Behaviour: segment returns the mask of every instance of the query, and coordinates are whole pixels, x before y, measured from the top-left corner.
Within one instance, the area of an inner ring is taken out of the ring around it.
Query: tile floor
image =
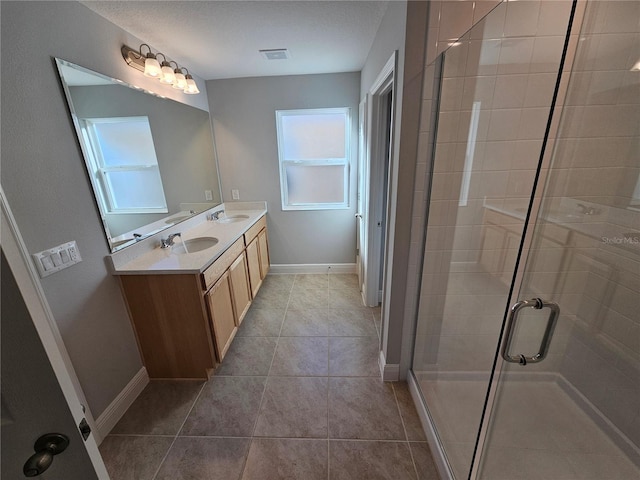
[[[246,480],[313,479],[415,479],[438,480],[438,476],[406,384],[381,382],[378,367],[378,353],[380,318],[379,309],[364,308],[361,303],[355,275],[334,274],[330,275],[269,275],[248,313],[225,359],[208,382],[151,382],[102,444],[100,448],[112,480],[242,479]]]

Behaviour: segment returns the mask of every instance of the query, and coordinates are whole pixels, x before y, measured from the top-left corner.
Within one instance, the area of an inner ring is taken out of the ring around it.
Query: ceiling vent
[[[259,52],[265,59],[270,60],[285,60],[290,58],[290,54],[287,49],[265,49],[263,50],[259,50]]]

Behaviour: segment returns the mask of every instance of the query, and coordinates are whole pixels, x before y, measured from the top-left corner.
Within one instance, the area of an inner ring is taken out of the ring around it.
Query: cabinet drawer
[[[568,244],[570,230],[561,226],[550,223],[542,223],[541,226],[542,237],[546,238],[562,245]]]
[[[266,228],[266,217],[262,216],[252,227],[250,227],[244,235],[245,245],[248,246],[251,242],[259,233],[263,228]]]
[[[203,289],[208,290],[213,285],[232,264],[235,260],[242,252],[244,248],[243,238],[240,238],[230,247],[210,266],[201,274]]]

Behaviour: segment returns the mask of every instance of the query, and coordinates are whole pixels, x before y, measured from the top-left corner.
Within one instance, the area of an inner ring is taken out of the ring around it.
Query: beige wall
[[[355,264],[355,228],[358,104],[360,73],[351,73],[244,78],[207,81],[207,86],[224,200],[231,201],[231,189],[239,189],[241,201],[267,201],[271,263],[275,265],[308,264]],[[349,209],[306,211],[282,211],[275,112],[282,109],[349,107],[351,111],[351,151]]]
[[[121,44],[138,45],[142,42],[76,2],[2,2],[1,6],[1,53],[3,65],[1,83],[2,185],[29,252],[33,253],[76,239],[83,262],[43,279],[41,283],[93,415],[98,417],[143,366],[117,279],[108,272],[105,262],[109,250],[53,58],[59,57],[104,74],[153,90],[159,86],[125,63],[120,53]],[[206,108],[206,95],[202,94],[188,100]],[[179,98],[171,89],[162,88],[158,93]]]

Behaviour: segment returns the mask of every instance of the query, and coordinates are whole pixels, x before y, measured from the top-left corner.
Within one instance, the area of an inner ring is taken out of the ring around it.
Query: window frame
[[[351,142],[351,132],[352,116],[350,107],[331,107],[327,108],[276,110],[276,127],[281,197],[281,206],[283,211],[328,210],[350,209],[350,184],[352,153]],[[284,135],[282,129],[282,117],[302,115],[306,116],[315,114],[343,114],[345,118],[345,130],[344,134],[345,142],[345,158],[289,159],[284,159]],[[306,166],[311,167],[334,166],[343,166],[343,182],[344,202],[300,202],[292,203],[289,199],[289,190],[287,180],[287,166]]]
[[[103,209],[106,214],[125,214],[144,213],[151,214],[156,213],[160,214],[169,212],[157,158],[155,164],[142,163],[123,166],[106,166],[102,153],[101,144],[96,129],[96,125],[110,123],[121,123],[146,120],[149,125],[149,120],[147,116],[133,116],[127,117],[83,118],[79,121],[81,134],[83,141],[87,147],[87,155],[93,177],[94,184],[98,187],[95,191]],[[139,172],[151,169],[156,170],[158,174],[164,205],[156,207],[123,208],[117,206],[117,197],[112,186],[109,174],[121,172]]]

